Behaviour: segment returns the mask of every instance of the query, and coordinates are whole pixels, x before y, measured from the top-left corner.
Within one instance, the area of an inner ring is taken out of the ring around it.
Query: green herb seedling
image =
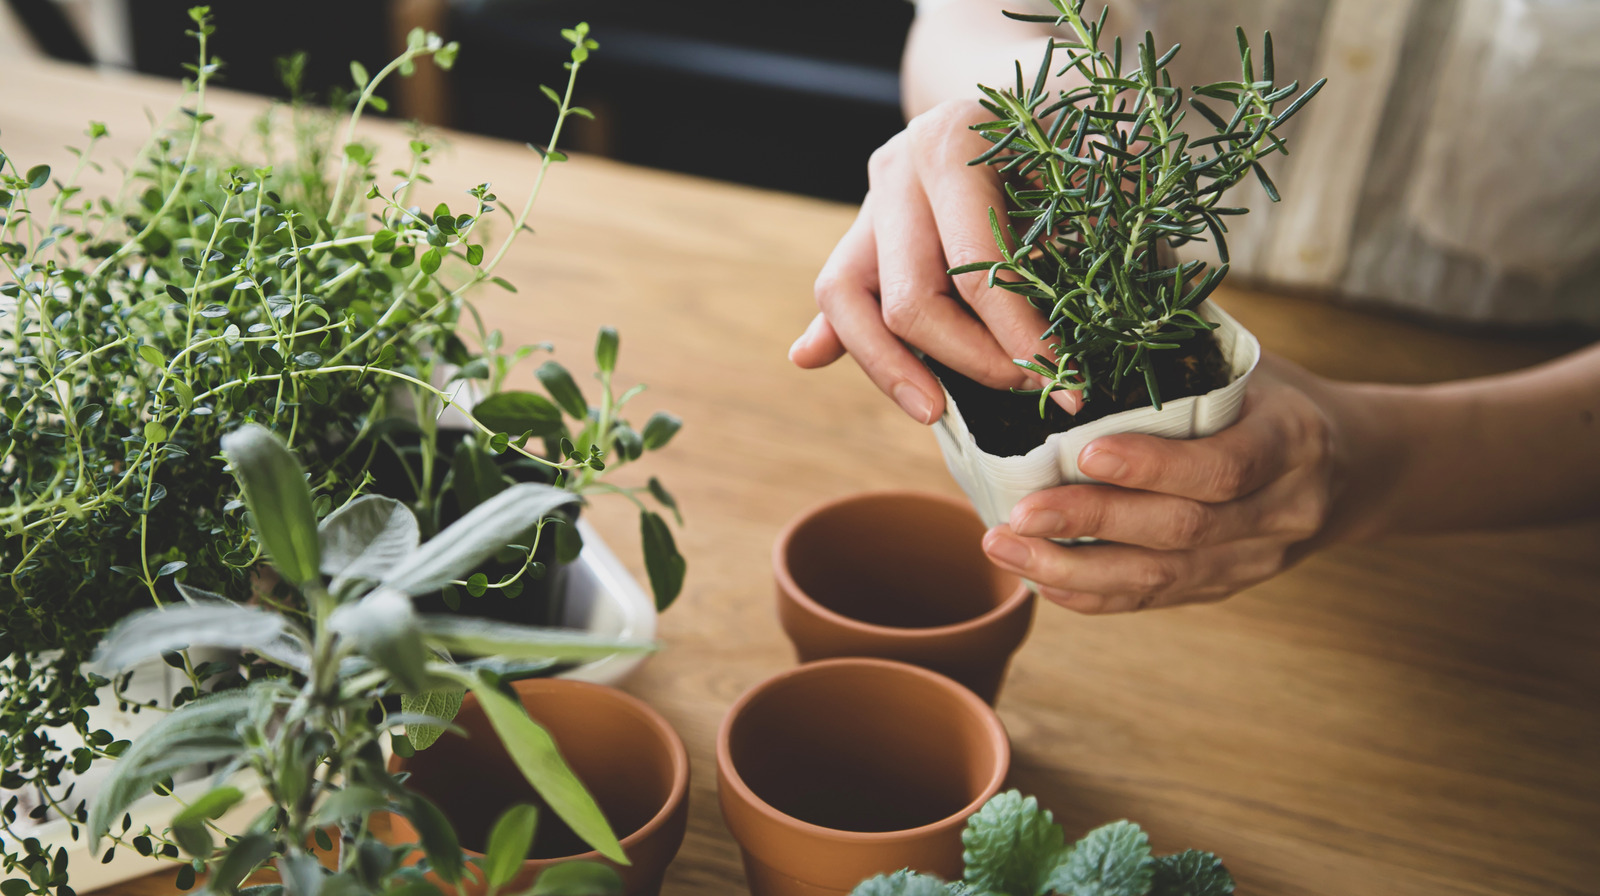
[[[950,274],[985,273],[988,283],[1022,296],[1048,316],[1042,352],[1014,363],[1041,377],[1040,415],[1054,390],[1079,391],[1088,403],[1126,404],[1128,390],[1142,390],[1145,403],[1161,408],[1155,355],[1192,346],[1215,328],[1195,310],[1218,286],[1229,269],[1225,218],[1247,210],[1222,204],[1226,193],[1252,174],[1273,201],[1280,197],[1262,162],[1288,148],[1277,132],[1323,87],[1321,79],[1301,93],[1298,82],[1277,83],[1271,36],[1267,34],[1257,56],[1239,29],[1240,79],[1195,87],[1187,101],[1167,71],[1180,46],[1159,53],[1150,33],[1127,54],[1119,37],[1107,47],[1104,11],[1096,20],[1084,16],[1085,0],[1051,0],[1056,15],[1006,13],[1010,18],[1064,27],[1071,37],[1052,39],[1030,85],[1018,62],[1014,87],[982,87],[983,105],[994,119],[972,126],[993,145],[970,164],[990,164],[1007,178],[1008,210],[989,219],[1002,260],[958,266]],[[1157,249],[1212,240],[1222,263],[1213,269],[1201,261],[1167,262]],[[1205,133],[1197,137],[1184,127],[1191,110],[1205,120]],[[1069,79],[1074,86],[1051,91],[1051,75]]]
[[[552,811],[604,857],[625,865],[628,860],[600,809],[560,756],[550,736],[500,686],[491,661],[457,664],[446,657],[464,653],[507,661],[576,660],[651,649],[651,645],[605,639],[582,633],[415,612],[411,599],[461,575],[574,497],[570,492],[543,484],[513,484],[425,543],[410,509],[390,498],[367,495],[318,523],[302,466],[280,439],[262,427],[247,424],[221,442],[270,563],[306,607],[245,605],[181,584],[183,602],[137,612],[116,625],[98,646],[93,663],[104,676],[186,647],[217,647],[254,656],[249,680],[189,702],[162,718],[118,758],[85,819],[91,843],[158,853],[183,863],[188,875],[208,873],[211,892],[232,893],[256,870],[275,868],[285,896],[386,893],[402,886],[427,886],[424,870],[453,885],[470,873],[484,873],[491,894],[507,883],[525,857],[537,819],[532,807],[516,807],[496,824],[482,868],[468,869],[456,836],[439,809],[388,772],[379,745],[386,736],[402,751],[423,733],[445,730],[463,691],[473,692],[516,765]],[[212,788],[176,813],[167,832],[130,831],[127,810],[145,793],[170,791],[170,774],[197,761],[217,764]],[[368,823],[378,811],[402,815],[419,831],[425,864],[407,864],[410,849],[392,849],[377,840]],[[235,776],[260,783],[273,806],[234,836],[215,821],[244,798]],[[581,877],[602,892],[616,892],[618,879],[609,867],[595,865],[549,873]],[[388,714],[385,697],[435,695],[425,709]]]

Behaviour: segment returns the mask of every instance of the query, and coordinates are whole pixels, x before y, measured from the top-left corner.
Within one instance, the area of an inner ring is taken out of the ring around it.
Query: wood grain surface
[[[1600,522],[1540,530],[1406,539],[1333,549],[1221,605],[1086,619],[1047,605],[1016,662],[999,709],[1015,743],[1014,785],[1039,796],[1075,834],[1118,817],[1139,820],[1161,852],[1196,846],[1222,854],[1246,894],[1599,894],[1600,882]],[[817,373],[794,370],[784,352],[812,314],[811,280],[855,211],[848,207],[580,158],[555,170],[527,238],[501,270],[521,292],[485,291],[478,304],[511,341],[553,341],[566,364],[587,372],[595,328],[608,323],[622,330],[620,378],[650,383],[635,413],[671,408],[687,425],[670,449],[622,473],[626,482],[656,473],[678,496],[688,521],[678,537],[690,564],[686,595],[662,618],[662,650],[629,686],[675,724],[692,753],[692,822],[665,891],[671,896],[743,893],[738,851],[720,820],[714,789],[713,738],[724,711],[743,690],[793,662],[774,617],[769,544],[783,522],[811,503],[858,490],[907,487],[956,494],[930,433],[901,414],[847,361]],[[1456,334],[1309,301],[1225,288],[1218,298],[1272,350],[1328,375],[1412,383],[1510,369],[1562,353],[1581,338],[1511,340]],[[145,108],[163,112],[177,95],[173,84],[9,59],[0,70],[0,145],[21,164],[71,165],[65,151],[91,118],[108,122],[123,158],[146,136]],[[488,179],[502,198],[525,196],[535,158],[523,147],[454,133],[431,173],[441,198]],[[591,517],[624,558],[636,558],[638,537],[629,508],[601,501]],[[259,100],[220,96],[214,106],[232,137],[243,140]],[[115,888],[123,896],[171,892],[170,874]],[[381,123],[365,130],[397,158],[404,131]]]

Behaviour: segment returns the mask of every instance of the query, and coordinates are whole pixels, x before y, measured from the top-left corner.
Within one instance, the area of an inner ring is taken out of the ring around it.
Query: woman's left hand
[[[1083,613],[1121,612],[1183,603],[1219,600],[1283,571],[1345,524],[1334,526],[1346,449],[1341,441],[1336,409],[1346,404],[1337,384],[1322,380],[1285,361],[1266,356],[1251,381],[1239,421],[1215,436],[1184,441],[1132,434],[1105,436],[1086,445],[1078,459],[1081,470],[1106,485],[1068,485],[1031,494],[1014,508],[1008,525],[991,528],[982,544],[993,562],[1038,584],[1041,597]],[[1109,543],[1062,546],[1048,539],[1094,537]]]

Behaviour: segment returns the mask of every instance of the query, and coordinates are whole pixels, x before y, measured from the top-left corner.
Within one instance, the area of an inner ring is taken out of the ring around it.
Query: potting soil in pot
[[[991,389],[930,358],[923,359],[957,404],[979,448],[994,456],[1020,456],[1043,444],[1049,436],[1119,412],[1152,405],[1144,379],[1137,372],[1124,378],[1120,388],[1113,393],[1108,380],[1097,381],[1089,392],[1085,405],[1076,415],[1068,413],[1052,400],[1045,404],[1045,416],[1041,418],[1039,395]],[[1215,337],[1207,332],[1180,348],[1151,352],[1157,384],[1163,402],[1200,395],[1227,385],[1233,378],[1229,363]]]

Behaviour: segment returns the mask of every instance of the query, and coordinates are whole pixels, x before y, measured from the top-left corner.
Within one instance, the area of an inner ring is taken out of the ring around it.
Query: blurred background
[[[577,100],[599,116],[574,134],[573,148],[631,163],[843,201],[859,201],[866,189],[867,156],[901,128],[897,65],[914,9],[907,0],[810,0],[786,4],[716,0],[278,0],[266,5],[233,1],[211,4],[218,26],[213,46],[225,64],[223,84],[233,89],[285,97],[276,60],[300,51],[306,54],[302,90],[324,100],[349,85],[352,58],[374,72],[394,56],[415,25],[434,30],[463,46],[458,63],[448,74],[422,65],[416,77],[390,81],[391,115],[521,141],[544,142],[555,112],[537,90],[539,83],[557,84],[568,49],[559,29],[587,20],[602,48],[585,71]],[[53,58],[178,78],[192,51],[186,12],[195,0],[0,0],[0,61],[10,46],[29,44]]]

